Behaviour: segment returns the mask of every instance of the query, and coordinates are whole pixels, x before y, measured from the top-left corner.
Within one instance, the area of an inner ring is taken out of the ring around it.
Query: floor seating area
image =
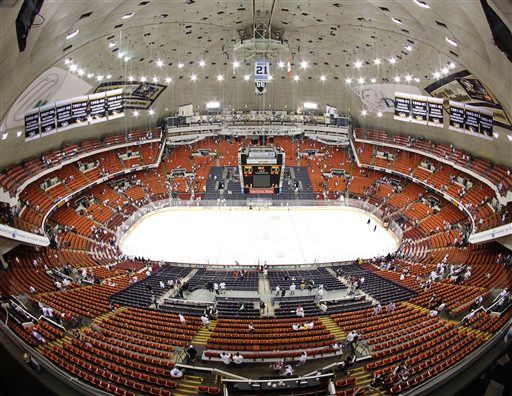
[[[338,280],[325,268],[317,268],[319,269],[303,270],[291,270],[269,271],[268,276],[271,288],[274,289],[279,285],[281,289],[285,288],[287,289],[293,283],[296,285],[297,289],[307,289],[309,285],[315,288],[323,285],[324,290],[338,290],[346,287]]]

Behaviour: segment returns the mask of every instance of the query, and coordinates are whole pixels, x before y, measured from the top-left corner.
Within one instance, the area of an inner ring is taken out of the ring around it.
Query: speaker
[[[19,51],[22,52],[25,50],[28,33],[33,23],[35,18],[39,13],[45,0],[24,0],[17,17],[15,23]]]

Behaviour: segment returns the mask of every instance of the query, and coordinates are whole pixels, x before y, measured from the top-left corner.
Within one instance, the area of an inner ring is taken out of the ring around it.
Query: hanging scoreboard
[[[241,187],[243,193],[248,194],[276,194],[281,192],[284,172],[284,150],[273,146],[257,146],[255,147],[242,147],[239,151],[239,163]]]

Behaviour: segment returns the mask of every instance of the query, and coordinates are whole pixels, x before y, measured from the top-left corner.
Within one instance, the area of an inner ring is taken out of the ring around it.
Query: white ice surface
[[[344,261],[374,257],[396,251],[398,247],[398,241],[391,232],[386,230],[372,217],[353,209],[336,207],[308,207],[248,209],[250,208],[167,208],[150,213],[139,220],[121,239],[120,248],[125,254],[170,262],[223,264],[230,265],[238,261],[240,265],[269,264],[299,264],[319,262]],[[366,223],[371,217],[371,225]]]

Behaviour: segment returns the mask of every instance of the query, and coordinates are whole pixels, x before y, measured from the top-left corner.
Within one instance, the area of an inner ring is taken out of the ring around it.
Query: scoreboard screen
[[[254,189],[268,189],[270,194],[278,191],[280,182],[281,172],[281,165],[244,165],[243,168],[244,189],[250,192]],[[262,193],[264,191],[253,191]]]

